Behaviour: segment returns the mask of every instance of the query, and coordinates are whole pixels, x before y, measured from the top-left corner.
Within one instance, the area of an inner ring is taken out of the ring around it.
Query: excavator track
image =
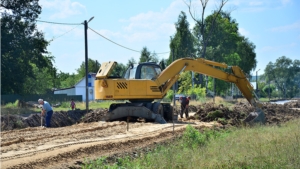
[[[128,117],[136,117],[136,118],[140,117],[145,119],[148,121],[153,121],[158,123],[163,124],[167,123],[167,121],[171,121],[173,116],[172,114],[173,112],[173,108],[169,103],[151,102],[142,102],[140,103],[117,103],[111,104],[109,109],[108,114],[103,120],[108,121],[118,120],[127,118]]]

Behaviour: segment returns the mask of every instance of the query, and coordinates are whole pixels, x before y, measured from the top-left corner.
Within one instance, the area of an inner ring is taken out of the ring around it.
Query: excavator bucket
[[[253,125],[254,124],[265,124],[266,120],[264,112],[259,108],[256,108],[256,112],[251,112],[248,116],[243,122],[247,124]]]

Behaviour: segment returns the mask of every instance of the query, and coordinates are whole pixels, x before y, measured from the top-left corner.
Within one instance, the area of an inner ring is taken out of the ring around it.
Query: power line
[[[105,39],[119,46],[132,51],[136,52],[141,53],[141,51],[136,50],[126,47],[115,42],[107,38],[94,30],[92,29],[93,28],[87,27],[95,33],[99,35]],[[168,52],[162,52],[158,53],[154,53],[157,54],[161,54],[170,53]]]
[[[80,25],[83,23],[62,23],[49,21],[45,21],[36,19],[35,21],[40,22],[52,24],[56,24],[67,25]],[[0,13],[3,14],[11,16],[15,16],[14,15],[2,12]],[[31,18],[23,17],[22,15],[22,18],[30,19]]]
[[[79,26],[81,25],[78,25],[76,26],[64,33],[56,37],[53,37],[50,41],[50,42],[53,41],[58,38],[70,32]]]
[[[36,20],[36,21],[45,23],[54,24],[68,25],[80,25],[83,23],[66,23],[52,22],[48,21]]]

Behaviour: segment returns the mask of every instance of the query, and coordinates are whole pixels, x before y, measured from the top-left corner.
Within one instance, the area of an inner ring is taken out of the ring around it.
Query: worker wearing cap
[[[41,103],[42,107],[43,105],[41,115],[44,116],[46,112],[46,114],[45,119],[46,123],[45,127],[51,127],[51,123],[50,125],[52,114],[53,114],[53,110],[51,106],[48,102],[43,100],[44,99],[39,99],[38,101],[40,105]]]

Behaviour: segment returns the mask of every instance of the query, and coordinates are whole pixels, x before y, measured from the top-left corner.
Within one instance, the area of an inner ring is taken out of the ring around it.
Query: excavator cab
[[[161,73],[161,69],[159,65],[158,65],[154,62],[144,62],[146,63],[135,64],[131,64],[126,71],[123,77],[125,79],[146,79],[150,80],[156,77]]]

